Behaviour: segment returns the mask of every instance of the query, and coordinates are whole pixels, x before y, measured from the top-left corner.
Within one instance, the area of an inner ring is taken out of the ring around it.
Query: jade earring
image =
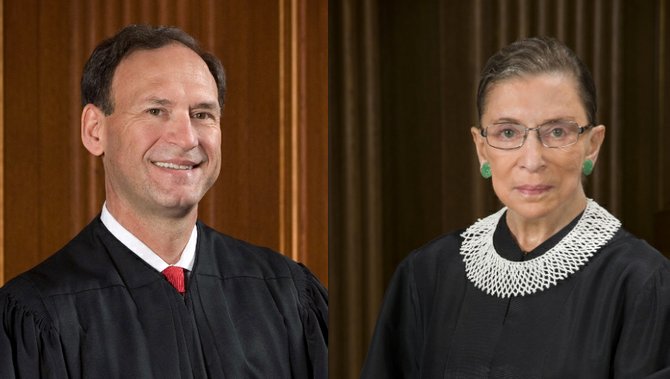
[[[490,164],[487,162],[486,162],[481,165],[480,170],[481,176],[486,179],[487,179],[491,178],[492,174]]]
[[[583,164],[582,171],[585,176],[589,176],[593,171],[594,167],[594,164],[592,160],[590,159],[586,159]]]

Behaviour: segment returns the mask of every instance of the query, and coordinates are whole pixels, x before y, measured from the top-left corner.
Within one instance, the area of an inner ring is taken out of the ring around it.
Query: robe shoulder
[[[198,267],[198,273],[203,274],[219,275],[223,278],[244,277],[252,277],[270,280],[285,277],[302,279],[305,274],[309,273],[305,266],[294,261],[290,258],[269,248],[258,246],[242,240],[237,239],[215,230],[202,223],[198,223],[200,232],[199,236],[198,249],[201,254],[200,259],[213,259],[207,262],[206,266]]]
[[[282,283],[287,282],[292,283],[292,290],[277,292],[273,297],[277,299],[277,306],[284,315],[291,313],[282,309],[288,305],[283,303],[296,303],[299,320],[302,327],[302,336],[312,371],[309,377],[328,378],[328,294],[326,289],[307,267],[283,255],[268,248],[259,246],[231,237],[199,223],[202,239],[199,238],[198,254],[195,271],[198,276],[205,276],[226,282],[239,281],[245,285],[250,281],[261,281],[267,284],[262,286],[273,292]],[[285,321],[291,324],[291,319]],[[300,378],[301,374],[296,373]]]
[[[247,279],[251,278],[271,282],[279,280],[289,280],[294,283],[298,301],[302,312],[306,312],[310,315],[302,314],[306,318],[310,318],[309,322],[318,324],[311,327],[319,327],[327,339],[328,299],[327,290],[308,268],[286,256],[266,247],[262,247],[240,240],[219,232],[199,222],[202,238],[199,242],[198,250],[200,262],[196,262],[198,275],[213,276],[224,280]]]
[[[649,279],[650,275],[660,272],[669,270],[670,265],[670,260],[656,249],[647,243],[646,241],[636,237],[624,229],[620,229],[608,244],[604,246],[601,250],[594,258],[594,262],[601,260],[609,267],[635,279],[640,286]]]
[[[200,262],[196,262],[198,275],[206,275],[218,277],[223,280],[247,279],[252,278],[271,282],[288,279],[293,282],[298,296],[298,301],[303,310],[314,315],[315,319],[309,321],[318,323],[327,339],[328,301],[328,294],[326,289],[308,268],[286,256],[265,247],[261,247],[223,234],[199,222],[202,233],[198,248]]]
[[[104,246],[100,241],[97,235],[97,229],[103,225],[97,217],[74,238],[58,251],[39,264],[9,281],[0,290],[0,298],[8,296],[29,308],[41,312],[47,312],[49,298],[63,294],[71,294],[123,284],[118,276],[113,273],[109,268],[112,262],[106,254]]]

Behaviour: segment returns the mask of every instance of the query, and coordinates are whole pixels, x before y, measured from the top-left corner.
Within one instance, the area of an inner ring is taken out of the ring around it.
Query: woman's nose
[[[530,129],[526,138],[526,140],[519,152],[521,155],[519,159],[519,164],[530,171],[535,171],[544,166],[544,155],[546,148],[541,141],[539,131],[538,129]]]

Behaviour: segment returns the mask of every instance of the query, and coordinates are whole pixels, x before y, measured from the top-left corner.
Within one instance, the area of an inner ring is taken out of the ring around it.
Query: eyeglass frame
[[[569,144],[561,146],[547,146],[540,135],[540,128],[548,124],[558,120],[553,120],[544,123],[533,128],[529,128],[522,124],[512,122],[508,123],[524,127],[524,135],[520,145],[515,147],[507,148],[494,146],[488,141],[487,130],[488,128],[496,123],[486,127],[479,125],[480,134],[485,140],[488,145],[496,149],[510,151],[520,149],[525,143],[528,137],[530,131],[537,131],[538,139],[542,145],[547,148],[557,149],[569,147],[577,143],[579,139],[579,136],[586,132],[587,130],[595,127],[595,124],[588,124],[581,126],[576,121],[564,121],[567,123],[573,124],[577,126],[578,131],[576,140]]]

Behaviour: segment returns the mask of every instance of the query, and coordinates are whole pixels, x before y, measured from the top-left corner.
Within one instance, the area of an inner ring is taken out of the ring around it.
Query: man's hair
[[[597,109],[595,84],[588,68],[571,49],[558,40],[548,37],[534,37],[517,41],[503,48],[488,60],[482,72],[477,95],[478,116],[480,121],[485,109],[486,97],[491,86],[495,83],[506,79],[528,75],[536,75],[550,73],[564,73],[571,74],[577,82],[579,94],[590,124],[595,124],[595,118]]]
[[[113,113],[114,107],[111,97],[111,90],[112,80],[116,69],[122,60],[136,50],[151,50],[160,48],[173,43],[179,43],[190,49],[200,56],[207,65],[217,85],[219,106],[223,109],[225,99],[226,85],[224,69],[218,58],[211,54],[201,49],[197,41],[187,33],[175,27],[155,27],[147,25],[128,25],[114,36],[101,42],[94,50],[85,65],[81,82],[81,96],[82,106],[93,104],[100,108],[107,115]]]

